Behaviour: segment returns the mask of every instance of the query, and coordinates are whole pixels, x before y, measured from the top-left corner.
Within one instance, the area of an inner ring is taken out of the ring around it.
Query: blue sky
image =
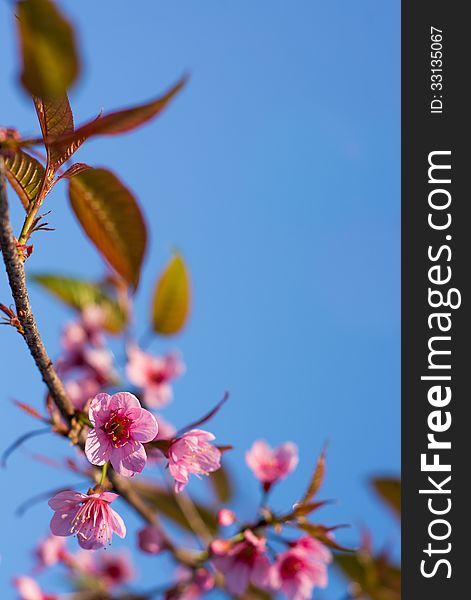
[[[353,529],[340,535],[345,543],[356,541],[359,526],[368,525],[379,542],[398,546],[398,528],[390,515],[380,507],[366,485],[369,475],[398,472],[400,456],[400,272],[400,166],[399,3],[257,0],[153,3],[65,1],[61,4],[76,24],[84,58],[83,76],[70,97],[78,123],[100,111],[150,99],[188,70],[192,78],[183,93],[157,122],[126,136],[92,141],[76,155],[80,161],[113,169],[136,194],[151,225],[151,245],[137,302],[144,332],[154,280],[175,246],[181,250],[191,269],[194,296],[192,320],[182,336],[170,341],[154,340],[154,352],[179,347],[189,370],[175,388],[176,399],[164,416],[180,425],[205,412],[229,389],[232,399],[210,425],[221,442],[236,444],[229,460],[242,490],[236,504],[248,517],[258,501],[257,485],[244,463],[244,452],[257,437],[276,444],[293,439],[299,446],[301,460],[297,470],[274,494],[275,507],[287,508],[302,492],[322,444],[329,441],[327,478],[322,496],[339,500],[323,512],[326,523],[352,523]],[[0,587],[4,599],[14,598],[8,583],[13,574],[30,569],[30,546],[47,531],[50,510],[44,502],[19,519],[12,513],[25,498],[69,482],[70,476],[33,462],[20,451],[0,474],[2,497]],[[56,232],[36,235],[34,256],[26,264],[30,273],[49,270],[97,279],[103,272],[102,263],[69,212],[64,187],[58,187],[46,203]],[[3,447],[36,424],[11,406],[14,397],[41,407],[44,389],[18,334],[2,327],[0,371],[3,409]],[[0,36],[3,59],[0,74],[0,122],[30,134],[37,131],[31,104],[15,83],[17,68],[9,3],[0,3]],[[71,315],[37,289],[31,289],[32,301],[50,353],[57,357],[60,326]],[[30,451],[54,454],[72,451],[58,441],[40,438],[26,446]],[[145,558],[140,567],[142,586],[153,583],[155,562]],[[318,599],[340,600],[343,586],[336,581]],[[4,277],[0,277],[0,302],[11,303]],[[130,525],[130,546],[136,520],[121,507]],[[45,587],[51,590],[62,581],[45,577]],[[17,230],[22,212],[14,210]]]

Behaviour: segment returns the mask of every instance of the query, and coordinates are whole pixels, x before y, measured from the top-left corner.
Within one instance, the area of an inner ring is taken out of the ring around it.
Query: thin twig
[[[23,335],[35,362],[54,402],[64,418],[69,423],[75,413],[74,408],[66,393],[63,385],[54,368],[40,337],[32,310],[27,290],[24,266],[20,258],[15,237],[10,223],[8,202],[4,171],[4,160],[0,155],[0,245],[13,298],[15,303],[17,315],[23,329]]]

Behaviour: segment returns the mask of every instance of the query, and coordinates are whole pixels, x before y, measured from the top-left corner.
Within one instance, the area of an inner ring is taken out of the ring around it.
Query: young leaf
[[[180,331],[183,327],[188,317],[190,305],[190,289],[189,278],[186,266],[181,256],[176,254],[170,261],[158,281],[155,289],[152,306],[152,326],[154,331],[161,334],[168,335],[174,334]]]
[[[190,424],[183,427],[177,433],[177,437],[188,431],[199,428],[199,427],[213,418],[219,411],[229,398],[229,394],[226,390],[222,399],[207,413],[202,417],[198,419]]]
[[[102,255],[122,278],[136,289],[139,282],[141,267],[146,248],[147,238],[146,226],[137,202],[132,194],[110,170],[91,168],[80,173],[69,180],[69,197],[72,208],[84,231]]]
[[[34,418],[44,422],[48,422],[48,421],[37,409],[26,403],[18,400],[13,400],[13,403],[19,408]]]
[[[304,504],[309,502],[315,495],[321,486],[324,478],[325,472],[325,457],[326,451],[327,450],[323,449],[318,459],[317,464],[309,485],[303,498],[299,504]]]
[[[45,169],[38,160],[21,150],[17,150],[14,154],[5,157],[6,176],[9,182],[19,197],[26,211],[30,203],[35,201],[41,189],[45,174]]]
[[[74,123],[73,116],[67,94],[52,100],[44,100],[35,96],[33,99],[40,124],[44,142],[47,150],[50,167],[55,172],[73,153],[67,143],[61,143],[49,144],[47,139],[62,136],[73,135],[74,131]]]
[[[69,179],[70,178],[84,171],[93,168],[88,165],[84,163],[75,163],[68,168],[64,173],[56,178],[55,182],[65,178]]]
[[[61,14],[52,0],[17,0],[17,20],[22,60],[21,83],[30,94],[43,98],[57,98],[63,95],[76,78],[79,71],[79,60],[77,55],[74,32],[72,26]]]
[[[51,133],[51,137],[46,142],[53,148],[57,145],[73,145],[77,143],[82,143],[84,140],[97,135],[114,135],[124,133],[132,130],[144,124],[157,116],[165,109],[186,83],[188,78],[184,77],[162,95],[151,101],[128,109],[124,109],[101,115],[97,118],[79,127],[72,133],[63,132],[63,135]]]
[[[213,472],[209,478],[207,479],[217,499],[222,503],[227,504],[232,498],[234,493],[233,486],[229,472],[223,465],[217,471]]]
[[[323,543],[329,547],[344,552],[354,552],[354,550],[338,544],[330,534],[334,530],[348,526],[342,525],[331,527],[327,527],[322,525],[318,525],[307,522],[302,522],[297,525],[301,530],[306,532],[313,538]]]
[[[186,516],[183,513],[172,494],[158,486],[146,481],[139,480],[133,482],[133,486],[137,493],[152,507],[159,513],[174,522],[185,530],[192,531],[192,527]],[[201,518],[211,533],[215,534],[218,529],[217,517],[210,509],[199,503],[195,503],[195,507]]]
[[[126,323],[127,317],[123,309],[118,302],[103,292],[103,290],[96,284],[75,278],[46,274],[32,275],[31,279],[66,304],[79,311],[91,305],[97,305],[103,310],[105,319],[104,326],[109,333],[116,334],[122,331]]]
[[[349,580],[354,583],[359,592],[362,596],[371,600],[400,600],[401,596],[401,574],[399,569],[394,565],[386,564],[381,559],[377,559],[361,550],[354,554],[337,554],[335,557],[335,563]]]
[[[401,516],[401,481],[397,478],[372,478],[371,484],[377,493],[393,510],[397,516]]]

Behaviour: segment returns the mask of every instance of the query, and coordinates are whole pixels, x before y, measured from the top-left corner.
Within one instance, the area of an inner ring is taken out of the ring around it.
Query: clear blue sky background
[[[338,504],[323,511],[325,522],[353,523],[354,528],[338,536],[346,543],[357,541],[360,524],[372,528],[378,541],[398,546],[399,536],[395,520],[376,502],[367,485],[369,475],[398,472],[400,423],[399,368],[399,242],[400,234],[399,165],[399,2],[279,0],[132,2],[68,0],[61,3],[76,24],[84,57],[83,77],[70,96],[78,123],[100,111],[152,98],[188,69],[193,75],[187,88],[160,120],[125,137],[92,141],[77,157],[84,162],[112,167],[135,192],[152,227],[152,242],[138,299],[144,324],[154,280],[175,245],[181,249],[191,268],[194,293],[193,316],[187,331],[174,341],[153,343],[155,352],[177,346],[183,351],[189,370],[176,387],[176,400],[165,416],[181,425],[204,412],[229,388],[232,400],[210,425],[221,442],[237,445],[229,459],[242,490],[235,506],[244,506],[247,518],[258,499],[257,485],[244,463],[244,451],[260,436],[275,444],[292,439],[300,446],[300,467],[274,494],[275,507],[287,507],[301,494],[323,442],[329,439],[328,472],[322,497],[338,499]],[[12,575],[30,569],[30,549],[37,537],[47,532],[50,509],[42,502],[20,519],[13,512],[25,498],[74,480],[71,476],[32,462],[19,451],[0,475],[2,493],[0,529],[0,597],[7,600],[15,596],[8,586]],[[30,272],[50,270],[95,278],[102,274],[102,263],[69,212],[63,186],[47,200],[55,232],[35,236],[35,251],[27,266]],[[11,406],[13,397],[41,407],[44,389],[18,334],[2,327],[0,372],[2,404],[2,447],[37,424]],[[0,73],[0,122],[33,134],[37,129],[31,104],[15,83],[17,68],[9,2],[0,3],[1,68]],[[57,355],[60,326],[70,314],[35,288],[31,293],[42,333],[53,357]],[[63,442],[40,438],[28,444],[28,450],[56,455],[67,450]],[[155,581],[155,560],[145,558],[139,568],[143,588]],[[317,594],[318,599],[341,600],[343,585],[335,579],[330,590]],[[121,505],[131,531],[126,543],[133,545],[136,520]],[[11,303],[4,275],[0,279],[0,302]],[[60,588],[60,578],[43,578],[49,591]],[[15,210],[15,224],[18,231],[21,213]]]

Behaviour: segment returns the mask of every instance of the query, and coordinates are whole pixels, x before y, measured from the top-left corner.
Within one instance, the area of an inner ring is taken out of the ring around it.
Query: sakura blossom
[[[234,512],[228,509],[221,509],[218,514],[218,523],[222,526],[226,527],[232,525],[236,520],[236,516]]]
[[[93,585],[107,589],[118,587],[131,581],[135,577],[135,573],[130,556],[127,552],[123,551],[113,553],[108,551],[97,554],[92,553],[85,550],[81,550],[70,557],[68,563],[77,578],[85,578],[88,580],[95,580]]]
[[[67,324],[64,328],[61,340],[64,352],[57,361],[57,370],[64,380],[64,384],[70,399],[77,410],[84,410],[87,402],[102,390],[104,386],[108,386],[117,381],[117,376],[113,364],[113,355],[105,345],[104,335],[101,328],[104,320],[103,311],[98,307],[93,305],[84,309],[79,320]]]
[[[171,382],[184,373],[185,367],[176,353],[171,353],[164,356],[154,356],[145,352],[136,345],[131,345],[128,349],[128,362],[126,368],[126,373],[130,382],[143,390],[143,398],[146,405],[154,407],[161,407],[166,405],[172,400],[173,394]]]
[[[166,600],[172,600],[178,598],[178,600],[197,600],[213,589],[214,585],[214,577],[206,568],[197,568],[194,572],[190,572],[188,577],[186,569],[182,569],[180,577],[181,581],[168,596]]]
[[[104,344],[103,327],[105,319],[104,311],[98,306],[90,304],[86,306],[81,313],[79,321],[70,322],[63,329],[61,341],[64,349],[70,352],[76,351],[82,349],[87,342],[92,346],[101,348]]]
[[[103,553],[100,557],[100,561],[97,566],[97,575],[107,587],[118,587],[134,579],[135,574],[129,555],[123,551],[118,553]]]
[[[332,559],[331,552],[321,543],[308,537],[303,537],[288,550],[278,555],[277,559],[270,572],[270,584],[273,589],[280,591],[290,600],[308,600],[312,598],[313,588],[318,587],[323,588],[327,586],[327,565]]]
[[[166,546],[165,539],[160,528],[154,525],[148,525],[138,531],[138,545],[141,551],[151,554],[159,554]]]
[[[194,474],[198,476],[206,475],[219,469],[220,465],[221,454],[220,450],[209,442],[216,438],[213,434],[204,430],[192,429],[175,440],[170,446],[168,451],[169,465],[169,471],[175,481],[175,493],[181,493],[188,483],[190,474]]]
[[[51,567],[60,562],[67,557],[66,540],[62,537],[58,537],[50,534],[48,537],[40,541],[40,542],[35,550],[35,555],[38,561],[37,568],[41,570],[42,569]]]
[[[89,431],[85,447],[85,452],[88,459],[92,464],[100,466],[110,461],[115,471],[126,478],[142,471],[146,463],[147,457],[143,443],[152,441],[158,433],[158,425],[154,416],[148,411],[142,408],[139,401],[134,395],[127,392],[120,392],[111,396],[105,393],[99,394],[92,400],[89,410],[89,418],[93,428]]]
[[[264,484],[267,488],[286,477],[294,470],[298,463],[298,451],[296,445],[290,442],[286,442],[277,448],[273,449],[264,440],[259,440],[254,443],[252,447],[246,454],[246,461],[256,478]]]
[[[66,490],[55,495],[48,503],[51,509],[55,511],[50,524],[51,532],[56,536],[65,536],[76,535],[80,546],[87,550],[100,548],[111,542],[113,533],[124,539],[126,533],[126,528],[122,519],[109,505],[119,496],[110,492],[101,492],[85,494],[71,490]]]
[[[211,547],[213,552],[212,560],[214,565],[224,576],[226,589],[232,594],[239,595],[244,593],[250,583],[263,589],[269,585],[271,565],[266,552],[266,538],[258,537],[250,530],[245,530],[243,541],[230,545],[213,543]]]
[[[19,576],[14,579],[13,583],[19,595],[19,600],[57,600],[57,596],[53,595],[49,595],[44,593],[38,583],[32,578],[28,576]]]

